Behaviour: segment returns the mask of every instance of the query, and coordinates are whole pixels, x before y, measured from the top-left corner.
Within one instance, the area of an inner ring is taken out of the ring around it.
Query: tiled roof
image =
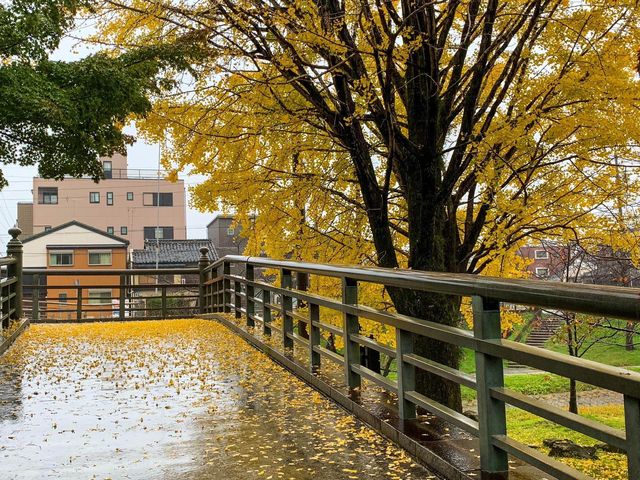
[[[157,241],[152,239],[145,241],[144,249],[133,250],[132,255],[133,266],[155,265],[156,259],[156,243],[159,247],[158,261],[160,265],[197,265],[201,255],[200,248],[205,247],[209,249],[208,254],[210,261],[218,260],[218,256],[215,248],[210,239],[164,240]]]

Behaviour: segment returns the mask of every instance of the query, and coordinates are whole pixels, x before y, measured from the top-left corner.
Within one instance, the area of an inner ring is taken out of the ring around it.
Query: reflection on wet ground
[[[173,321],[32,326],[0,360],[0,468],[2,479],[253,479],[350,479],[363,478],[420,479],[433,477],[398,448],[370,430],[217,323],[200,320],[177,320]]]

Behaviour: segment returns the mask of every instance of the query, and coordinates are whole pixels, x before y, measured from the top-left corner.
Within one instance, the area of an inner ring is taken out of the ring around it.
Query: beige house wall
[[[104,231],[113,226],[114,235],[130,240],[130,248],[140,249],[144,247],[144,227],[173,227],[174,239],[186,239],[186,200],[184,180],[173,183],[163,179],[121,178],[126,175],[126,157],[115,156],[110,159],[113,163],[114,178],[103,180],[97,183],[90,179],[76,179],[68,178],[60,181],[38,178],[33,179],[33,233],[37,234],[49,227],[53,227],[74,220],[84,223]],[[146,206],[143,201],[144,193],[158,193],[173,193],[173,206]],[[42,187],[58,187],[58,204],[39,203],[38,190]],[[90,192],[98,192],[100,196],[100,203],[90,203]],[[113,205],[107,205],[107,192],[113,192]],[[128,177],[141,177],[140,172],[132,169]],[[133,193],[133,200],[127,200],[128,191]],[[127,232],[123,233],[120,227],[127,227]]]

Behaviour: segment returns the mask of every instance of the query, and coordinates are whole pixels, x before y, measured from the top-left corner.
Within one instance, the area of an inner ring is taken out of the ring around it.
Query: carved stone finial
[[[18,236],[22,233],[22,230],[16,226],[14,226],[8,230],[8,233],[11,235],[12,239],[17,240]]]

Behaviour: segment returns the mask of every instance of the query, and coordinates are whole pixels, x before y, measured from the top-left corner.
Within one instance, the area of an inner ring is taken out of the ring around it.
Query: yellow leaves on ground
[[[215,322],[193,320],[31,326],[0,361],[0,444],[3,450],[3,471],[12,472],[12,479],[41,478],[51,475],[67,479],[105,478],[158,479],[242,479],[381,478],[396,479],[429,478],[429,474],[413,463],[403,450],[398,449]]]

